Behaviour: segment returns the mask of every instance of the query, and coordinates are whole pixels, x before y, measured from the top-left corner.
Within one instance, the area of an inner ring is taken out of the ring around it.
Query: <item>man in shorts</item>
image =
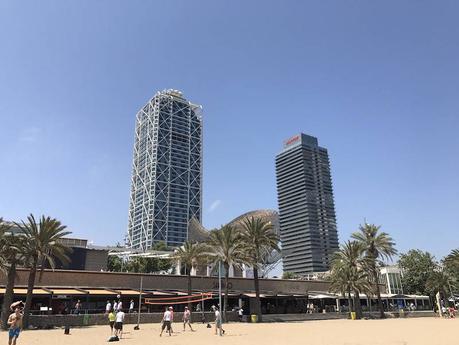
[[[216,306],[212,306],[212,308],[215,314],[215,335],[219,335],[222,336],[225,332],[222,327],[222,318],[221,314],[219,310]]]
[[[161,331],[160,336],[161,337],[163,332],[165,328],[167,328],[166,332],[168,332],[171,337],[172,329],[171,330],[172,315],[172,307],[168,307],[170,308],[166,308],[166,309],[163,316],[162,323]]]
[[[191,313],[187,306],[185,309],[183,315],[183,328],[184,332],[185,330],[187,323],[189,327],[192,332],[195,331],[192,329],[191,322]]]
[[[23,315],[21,312],[21,308],[18,306],[23,303],[21,301],[17,302],[16,302],[11,305],[10,309],[14,310],[14,313],[11,314],[8,319],[7,323],[9,327],[9,340],[8,344],[11,345],[16,345],[16,341],[19,336],[22,326],[22,321]]]
[[[125,313],[121,310],[123,309],[118,309],[120,310],[116,313],[115,326],[114,324],[115,332],[115,336],[118,336],[120,340],[122,338],[123,324],[125,316]]]

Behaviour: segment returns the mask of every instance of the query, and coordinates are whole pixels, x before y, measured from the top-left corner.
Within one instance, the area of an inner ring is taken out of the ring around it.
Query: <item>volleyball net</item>
[[[173,304],[171,305],[181,304],[196,303],[215,298],[213,297],[213,292],[208,292],[206,293],[202,293],[183,296],[165,297],[161,297],[145,298],[144,301],[145,304],[154,305],[162,305]]]

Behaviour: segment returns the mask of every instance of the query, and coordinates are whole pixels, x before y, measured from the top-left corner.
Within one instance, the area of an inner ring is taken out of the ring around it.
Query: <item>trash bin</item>
[[[351,320],[356,320],[356,312],[352,312],[350,313],[351,315]]]
[[[251,317],[251,322],[253,323],[257,323],[258,321],[258,315],[252,314]]]
[[[402,318],[406,317],[405,316],[405,312],[403,308],[401,309],[400,309],[399,313],[399,317]]]
[[[83,317],[83,325],[87,326],[89,324],[90,316],[91,315],[85,314]]]

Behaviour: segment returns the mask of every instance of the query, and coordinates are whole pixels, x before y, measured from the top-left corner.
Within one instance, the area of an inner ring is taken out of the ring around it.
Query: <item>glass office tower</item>
[[[317,138],[303,134],[298,134],[285,141],[283,150],[276,157],[276,168],[280,229],[282,247],[284,272],[288,271],[301,275],[329,270],[332,254],[339,248],[329,159],[327,150],[319,146]]]
[[[165,90],[156,94],[137,114],[136,119],[135,138],[128,225],[127,246],[133,249],[146,250],[150,249],[155,243],[164,242],[169,246],[178,246],[184,243],[188,237],[188,223],[194,217],[201,223],[202,173],[202,122],[201,113],[202,107],[187,101],[178,90]]]

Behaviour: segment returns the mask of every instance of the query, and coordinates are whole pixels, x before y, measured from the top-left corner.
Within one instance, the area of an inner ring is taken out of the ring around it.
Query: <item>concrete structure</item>
[[[184,243],[188,238],[188,223],[193,217],[201,222],[202,174],[202,128],[201,107],[186,100],[178,90],[165,90],[157,93],[137,114],[136,119],[135,139],[128,225],[127,246],[134,249],[149,250],[156,242],[164,242],[169,246],[178,246]]]
[[[68,254],[70,261],[67,263],[56,262],[56,268],[62,269],[96,271],[106,271],[107,269],[108,254],[109,250],[103,247],[97,247],[89,245],[86,240],[70,238],[63,238],[61,241],[73,250]]]
[[[99,247],[88,244],[88,240],[68,237],[64,237],[58,241],[72,249],[68,254],[69,262],[62,263],[56,258],[55,262],[56,264],[55,268],[60,269],[76,270],[103,271],[107,270],[107,264],[109,248],[107,247]],[[11,227],[9,232],[10,232],[14,235],[18,236],[22,235],[22,230],[12,222],[6,223]]]
[[[380,283],[386,285],[386,291],[390,294],[403,294],[402,277],[402,270],[398,266],[394,265],[392,266],[388,266],[380,268]]]
[[[228,224],[235,227],[240,227],[245,219],[253,217],[256,218],[260,218],[265,221],[270,222],[273,226],[273,230],[276,234],[280,234],[279,219],[278,212],[274,210],[266,209],[260,209],[247,212],[231,220]],[[205,229],[201,224],[201,223],[194,218],[190,221],[189,228],[189,239],[193,241],[202,242],[206,241],[209,237],[209,230]]]
[[[329,270],[331,255],[339,248],[329,160],[327,150],[319,146],[317,138],[303,134],[298,134],[285,141],[283,150],[276,157],[276,170],[281,239],[284,256],[283,260],[284,270],[301,275]]]
[[[239,229],[242,225],[243,221],[249,218],[257,218],[272,224],[274,232],[279,235],[280,231],[278,211],[267,209],[260,209],[247,212],[231,220],[228,224]],[[189,227],[189,240],[193,241],[202,242],[206,241],[209,237],[209,231],[204,228],[196,219],[191,219]],[[259,272],[260,276],[266,276],[277,264],[280,261],[281,253],[273,253],[273,255],[267,258],[265,265],[262,265]],[[229,276],[232,277],[253,277],[252,269],[244,265],[241,267],[230,267]],[[197,270],[193,270],[192,275],[200,274],[204,274],[208,276],[213,275],[218,275],[217,267],[207,266],[198,267]],[[180,271],[177,268],[176,272]]]
[[[143,250],[127,248],[107,247],[94,247],[97,248],[103,248],[110,251],[109,255],[117,256],[125,260],[138,256],[151,258],[155,258],[167,260],[172,260],[173,251],[160,251],[151,249],[147,250]],[[279,220],[277,210],[262,209],[247,212],[237,217],[227,224],[240,228],[243,220],[253,217],[259,218],[272,224],[274,233],[279,234]],[[188,240],[195,242],[204,242],[208,240],[210,231],[205,229],[194,216],[189,222],[188,227]],[[260,276],[266,275],[268,270],[272,269],[280,261],[280,254],[278,253],[267,258],[265,265],[260,268]],[[203,265],[192,270],[191,275],[205,275],[209,276],[218,274],[215,267]],[[230,277],[246,277],[251,276],[251,270],[247,267],[230,267]],[[181,266],[180,262],[175,262],[175,273],[180,274],[181,270]]]
[[[71,327],[77,327],[97,325],[107,325],[107,315],[101,313],[96,314],[66,315],[59,314],[45,315],[31,315],[30,320],[30,324],[34,327],[47,329],[50,328],[70,326]],[[142,312],[138,321],[138,313],[126,313],[123,324],[126,325],[131,324],[136,325],[139,320],[141,325],[142,324],[150,324],[152,323],[161,324],[163,316],[163,312],[153,313]],[[193,323],[203,322],[212,323],[215,319],[215,313],[208,311],[204,313],[191,313],[191,319]],[[228,312],[227,317],[229,322],[234,322],[238,320],[237,312]],[[182,320],[183,316],[182,312],[174,311],[174,320]]]
[[[160,313],[166,305],[173,305],[176,312],[183,311],[184,304],[173,301],[184,302],[183,298],[187,295],[187,276],[125,273],[55,270],[45,270],[35,287],[32,310],[35,315],[42,314],[41,310],[52,307],[46,312],[52,314],[66,314],[71,313],[76,301],[80,300],[83,304],[81,312],[85,314],[100,314],[104,312],[106,301],[119,298],[126,307],[132,299],[135,303],[135,310],[137,310],[140,292],[142,292],[142,313]],[[305,316],[307,305],[313,304],[315,313],[348,311],[347,297],[329,293],[329,282],[316,280],[312,281],[302,280],[260,279],[260,294],[263,314],[281,314],[300,313]],[[253,311],[255,293],[253,279],[243,278],[230,278],[228,286],[229,292],[229,310],[242,306],[247,316]],[[193,294],[213,292],[212,298],[201,303],[194,303],[193,309],[200,305],[202,311],[209,311],[211,305],[218,303],[218,277],[192,276]],[[24,299],[27,290],[28,270],[19,269],[15,281],[14,300]],[[385,293],[384,286],[380,286],[386,306],[397,305],[396,299],[412,297],[394,296]],[[63,319],[47,319],[37,318],[34,324],[41,325],[47,322],[58,325],[69,320]],[[428,296],[417,299],[418,310],[430,308]],[[376,299],[372,299],[373,310],[369,306],[367,296],[361,295],[361,301],[364,311],[374,310]],[[94,316],[88,324],[98,324],[103,319]],[[146,305],[146,298],[161,302],[157,305]],[[84,321],[75,317],[71,324],[80,325]],[[159,320],[156,315],[145,316],[145,320]],[[0,304],[5,290],[0,286]],[[0,273],[0,282],[5,280],[5,276]]]

